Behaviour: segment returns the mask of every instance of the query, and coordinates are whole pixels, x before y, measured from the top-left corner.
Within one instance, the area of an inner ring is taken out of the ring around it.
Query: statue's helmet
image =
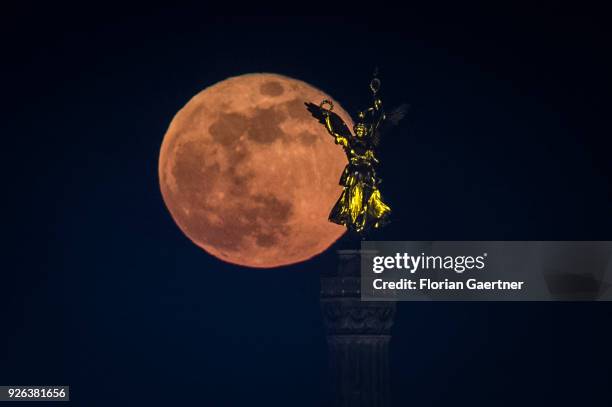
[[[367,132],[367,126],[362,122],[361,122],[354,125],[353,130],[356,136],[360,137],[364,136]]]
[[[359,121],[358,123],[354,125],[353,130],[356,136],[360,137],[364,136],[367,132],[367,127],[365,123],[365,119],[366,115],[364,111],[359,111],[357,114]]]

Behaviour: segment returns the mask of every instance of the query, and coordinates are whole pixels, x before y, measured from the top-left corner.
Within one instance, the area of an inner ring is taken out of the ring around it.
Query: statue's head
[[[365,136],[367,132],[367,128],[365,124],[361,122],[360,122],[353,127],[354,132],[357,137],[363,137]]]
[[[362,137],[366,135],[367,131],[367,127],[364,122],[365,118],[365,112],[361,111],[359,111],[357,115],[359,119],[359,123],[356,124],[353,128],[354,134],[358,137]]]

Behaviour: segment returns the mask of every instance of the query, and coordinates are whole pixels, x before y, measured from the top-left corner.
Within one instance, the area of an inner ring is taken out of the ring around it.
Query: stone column
[[[321,304],[323,317],[327,332],[331,381],[330,385],[332,393],[329,405],[336,407],[385,407],[390,406],[389,354],[390,331],[395,313],[395,302],[360,302],[360,264],[362,251],[357,250],[338,250],[339,263],[337,270],[323,271],[321,279]]]

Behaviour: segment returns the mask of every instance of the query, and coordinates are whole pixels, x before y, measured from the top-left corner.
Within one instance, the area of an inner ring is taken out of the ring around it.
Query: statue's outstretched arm
[[[374,97],[373,106],[366,110],[371,115],[373,131],[376,131],[386,118],[384,110],[382,106],[382,99]]]

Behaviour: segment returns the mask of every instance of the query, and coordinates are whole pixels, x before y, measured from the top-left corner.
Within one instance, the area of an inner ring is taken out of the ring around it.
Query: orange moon
[[[318,103],[324,99],[333,100],[334,110],[352,128],[353,123],[350,117],[329,95],[304,82],[280,75],[259,73],[229,78],[205,89],[192,98],[174,117],[164,137],[159,158],[159,180],[164,201],[177,225],[190,240],[210,254],[226,262],[257,268],[270,268],[302,262],[324,251],[345,232],[345,228],[327,221],[329,213],[342,191],[338,182],[346,162],[345,154],[325,129],[305,108],[304,102]]]

